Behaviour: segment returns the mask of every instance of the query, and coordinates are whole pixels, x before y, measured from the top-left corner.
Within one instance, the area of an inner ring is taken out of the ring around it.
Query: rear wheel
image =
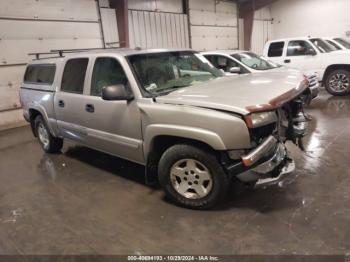
[[[39,142],[45,152],[50,153],[54,153],[58,152],[62,149],[63,143],[63,139],[52,136],[46,123],[41,115],[40,115],[35,118],[35,131]]]
[[[230,185],[228,177],[214,155],[206,150],[201,149],[190,145],[175,145],[165,151],[160,160],[158,170],[160,184],[161,184],[168,197],[177,203],[186,207],[197,209],[207,209],[212,207],[219,203],[226,195]]]
[[[327,91],[331,94],[337,96],[345,95],[349,93],[350,89],[350,72],[345,70],[335,70],[328,75],[325,85]]]

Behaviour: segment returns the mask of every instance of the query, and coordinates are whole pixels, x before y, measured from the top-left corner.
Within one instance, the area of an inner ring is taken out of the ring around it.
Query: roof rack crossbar
[[[33,53],[30,53],[27,55],[31,56],[35,56],[38,61],[40,59],[40,55],[51,55],[59,53],[57,52],[37,52]]]
[[[39,52],[29,53],[28,55],[37,57],[36,58],[36,60],[51,58],[52,57],[48,57],[40,58],[40,55],[50,55],[57,54],[60,56],[58,57],[63,57],[63,54],[66,53],[70,53],[83,52],[93,50],[98,50],[113,49],[117,49],[121,47],[115,47],[109,46],[111,47],[92,48],[87,48],[69,49],[54,49],[49,51],[51,52]],[[112,42],[107,44],[117,44],[125,42],[126,41],[121,41],[119,42]]]
[[[89,48],[73,49],[55,49],[50,51],[53,53],[68,53],[83,52],[93,50],[98,50],[113,49],[117,49],[120,47],[105,47],[103,48]]]

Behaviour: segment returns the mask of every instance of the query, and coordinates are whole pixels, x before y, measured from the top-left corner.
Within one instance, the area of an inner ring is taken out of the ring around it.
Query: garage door
[[[237,49],[238,45],[238,29],[237,10],[237,6],[235,3],[226,1],[206,0],[189,0],[189,8],[191,31],[192,48],[198,50],[232,49]]]
[[[22,120],[21,113],[17,112],[9,112],[20,107],[19,103],[18,92],[20,83],[22,79],[26,63],[31,59],[27,54],[33,52],[46,52],[52,49],[103,47],[102,33],[97,2],[93,0],[58,1],[44,0],[39,1],[27,0],[2,0],[0,12],[0,93],[0,126],[16,121]]]
[[[187,15],[179,13],[162,12],[158,12],[138,10],[129,10],[129,35],[130,47],[155,48],[189,48],[188,20]]]
[[[255,11],[254,18],[253,29],[251,43],[251,50],[256,53],[260,55],[262,55],[264,46],[266,42],[272,39],[272,19],[269,8],[264,8],[257,11]]]

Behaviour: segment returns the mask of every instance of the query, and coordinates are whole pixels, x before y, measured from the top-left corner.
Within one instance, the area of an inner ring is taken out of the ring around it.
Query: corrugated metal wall
[[[0,126],[14,126],[19,122],[23,121],[21,110],[13,110],[20,107],[18,94],[19,86],[23,76],[25,65],[31,58],[26,54],[32,52],[46,52],[52,49],[79,48],[102,47],[103,44],[98,4],[95,0],[67,0],[63,1],[45,0],[2,0],[0,11],[0,120]],[[105,14],[108,9],[102,10],[105,27],[105,35],[110,36],[108,41],[117,41],[116,35],[118,35],[115,25],[111,21],[110,14]]]
[[[180,0],[130,0],[129,5],[129,35],[130,47],[155,48],[189,48],[188,16],[183,13],[182,1]]]
[[[183,13],[183,11],[182,0],[128,0],[128,8],[132,10],[152,11],[159,12],[181,13]]]
[[[189,8],[191,31],[192,48],[198,50],[232,49],[238,49],[238,29],[237,8],[237,4],[233,2],[213,0],[189,0]]]
[[[130,47],[155,48],[184,48],[189,47],[189,37],[188,30],[187,15],[171,13],[146,11],[129,10],[129,35]]]
[[[264,46],[267,41],[271,40],[272,36],[272,20],[269,6],[264,8],[254,12],[254,17],[253,30],[251,44],[251,50],[256,53],[260,55],[262,55]]]

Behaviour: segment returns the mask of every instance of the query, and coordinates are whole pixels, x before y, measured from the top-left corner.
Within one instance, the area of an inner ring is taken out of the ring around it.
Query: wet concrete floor
[[[255,189],[251,191],[232,188],[228,201],[214,211],[195,211],[177,207],[166,200],[161,190],[145,186],[142,167],[129,162],[66,142],[62,155],[45,155],[27,127],[15,129],[0,133],[0,254],[188,254],[344,254],[350,251],[350,97],[332,97],[323,92],[312,104],[308,111],[313,117],[310,129],[314,131],[306,140],[307,153],[301,153],[293,145],[289,146],[296,160],[297,170],[289,179],[277,185]]]

